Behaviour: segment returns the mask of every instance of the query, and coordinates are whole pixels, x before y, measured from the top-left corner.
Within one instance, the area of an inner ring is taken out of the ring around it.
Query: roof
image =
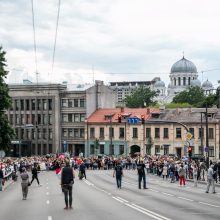
[[[171,69],[171,73],[197,73],[197,69],[195,65],[195,64],[188,60],[183,57],[182,59],[173,64],[172,68]]]
[[[152,111],[153,112],[159,112],[159,109],[155,109],[137,108],[110,108],[106,109],[106,108],[104,109],[99,109],[89,116],[87,120],[88,123],[108,123],[109,121],[109,117],[113,116],[112,117],[112,123],[118,123],[118,114],[121,114],[122,117],[125,116],[141,118],[141,115],[144,115],[146,120],[150,119]]]

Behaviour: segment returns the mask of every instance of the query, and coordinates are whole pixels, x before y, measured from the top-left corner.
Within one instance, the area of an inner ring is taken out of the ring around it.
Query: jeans
[[[63,189],[64,194],[64,198],[66,207],[72,207],[72,185],[63,185],[62,189]]]
[[[28,194],[28,183],[21,183],[22,191],[23,199],[26,199]]]
[[[141,182],[143,178],[143,188],[146,188],[146,176],[144,172],[144,174],[140,174],[139,172],[138,176],[139,188],[140,190],[141,188]]]
[[[209,192],[210,187],[212,184],[212,192],[215,192],[215,186],[214,179],[207,179],[207,188],[206,192]]]
[[[4,179],[0,178],[0,191],[2,191],[2,180]]]
[[[33,176],[35,175],[32,176],[31,185],[35,178],[37,181],[38,185],[40,185],[39,181],[38,176]]]
[[[194,174],[193,176],[194,182],[194,186],[197,187],[198,178],[197,175]]]
[[[121,187],[122,176],[120,175],[116,175],[116,183],[118,188],[122,188]]]

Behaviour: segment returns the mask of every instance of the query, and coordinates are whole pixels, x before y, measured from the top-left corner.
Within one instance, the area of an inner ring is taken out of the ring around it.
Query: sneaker
[[[205,193],[209,193],[207,190]]]
[[[68,208],[69,207],[65,207],[64,210],[67,210]]]
[[[214,194],[217,192],[212,192]]]

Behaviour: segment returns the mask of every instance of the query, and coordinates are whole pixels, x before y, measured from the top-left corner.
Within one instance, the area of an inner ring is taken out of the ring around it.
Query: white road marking
[[[123,201],[113,196],[111,197],[121,203],[125,203]]]
[[[194,202],[192,201],[195,201],[184,197],[176,197],[183,200]]]
[[[49,192],[46,192],[46,195],[49,195]]]
[[[49,206],[50,202],[48,199],[46,202]]]
[[[119,199],[125,202],[129,202],[128,201],[120,197],[116,197]]]
[[[162,192],[162,194],[169,196],[172,196],[173,198],[174,195],[167,193]]]
[[[49,187],[46,187],[46,189],[49,189]]]
[[[52,220],[52,216],[48,216],[48,220]]]
[[[214,207],[219,208],[220,206],[218,206],[211,204],[203,202],[198,202],[201,204]]]
[[[151,191],[156,192],[158,193],[159,191],[151,189],[150,188]]]

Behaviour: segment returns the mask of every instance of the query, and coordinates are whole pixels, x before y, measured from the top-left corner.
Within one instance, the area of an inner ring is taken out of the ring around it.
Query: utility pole
[[[206,120],[206,146],[207,156],[206,161],[208,169],[209,167],[209,138],[208,134],[209,136],[208,125],[208,113],[207,102],[206,105],[206,110],[205,114]]]
[[[201,111],[201,134],[199,135],[201,135],[200,139],[201,137],[201,143],[202,153],[204,156],[203,142],[203,117],[202,119],[203,115]]]

